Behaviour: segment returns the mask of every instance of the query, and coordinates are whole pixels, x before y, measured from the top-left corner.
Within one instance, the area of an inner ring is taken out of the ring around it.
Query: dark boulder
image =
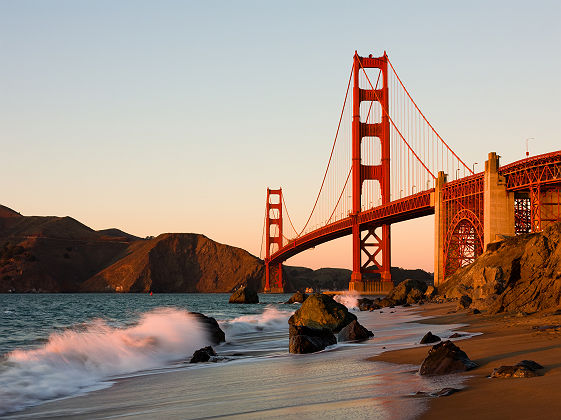
[[[210,337],[212,344],[216,345],[222,342],[225,342],[225,333],[221,329],[215,318],[207,316],[201,313],[194,312],[190,313],[195,316],[199,322],[203,325]]]
[[[459,300],[458,305],[458,309],[467,309],[472,303],[472,298],[466,295],[463,295]]]
[[[304,326],[317,329],[327,328],[333,332],[337,333],[344,327],[357,319],[355,315],[350,313],[345,306],[335,301],[332,297],[322,294],[313,294],[306,299],[301,306],[290,318],[288,324],[296,326]]]
[[[531,360],[524,360],[513,366],[502,366],[494,369],[490,376],[492,378],[522,378],[535,377],[540,375],[536,371],[543,369],[543,366],[536,362]]]
[[[441,341],[441,338],[431,333],[433,332],[430,331],[421,339],[420,344],[426,344],[433,343]]]
[[[477,315],[477,314],[481,314],[481,311],[479,309],[475,308],[474,310],[473,308],[472,314]]]
[[[382,307],[391,307],[395,305],[395,302],[387,297],[385,297],[379,301],[379,306]]]
[[[387,297],[390,300],[394,302],[394,304],[412,303],[416,303],[423,297],[425,292],[427,289],[427,284],[424,282],[419,280],[407,279],[396,286],[391,290]],[[407,302],[407,298],[411,293],[411,298],[410,302]],[[414,290],[413,294],[411,292]]]
[[[297,303],[302,303],[307,299],[308,295],[300,291],[298,291],[292,295],[287,302],[284,303],[288,304]]]
[[[449,340],[440,343],[432,347],[429,351],[427,356],[423,361],[419,371],[419,375],[440,375],[470,370],[478,366],[477,364],[469,359],[466,353],[450,341]]]
[[[415,289],[411,289],[406,298],[406,303],[411,304],[415,304],[422,300],[425,296],[423,292],[421,292],[421,290],[414,288]]]
[[[375,310],[380,308],[380,305],[379,305],[374,301],[370,299],[366,298],[362,298],[358,299],[358,307],[360,311],[370,311]]]
[[[448,338],[458,338],[466,336],[464,335],[466,334],[454,333]]]
[[[229,303],[244,304],[252,304],[259,303],[259,299],[256,291],[246,286],[243,286],[233,292],[229,300]]]
[[[366,340],[374,336],[372,332],[360,324],[355,320],[349,324],[339,331],[337,338],[339,342],[346,341],[359,341]]]
[[[328,328],[312,328],[304,326],[300,326],[290,325],[289,330],[289,352],[295,354],[305,354],[320,351],[331,345],[336,344],[336,339],[333,333]]]
[[[190,361],[190,363],[194,363],[207,362],[212,358],[210,357],[216,356],[216,354],[214,350],[211,346],[206,346],[208,347],[205,347],[195,351]]]

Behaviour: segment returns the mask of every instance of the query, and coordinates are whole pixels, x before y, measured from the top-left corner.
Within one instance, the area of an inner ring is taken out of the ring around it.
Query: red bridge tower
[[[276,250],[282,248],[283,233],[282,212],[282,189],[271,189],[267,188],[266,217],[265,227],[266,231],[265,271],[266,279],[264,293],[284,293],[282,274],[282,263],[270,265],[271,248],[276,244],[277,246]]]
[[[351,216],[353,220],[352,231],[353,255],[353,269],[349,289],[359,292],[373,292],[391,287],[391,237],[389,224],[375,225],[361,225],[359,219],[363,182],[367,180],[377,180],[380,185],[382,200],[382,205],[388,204],[390,200],[390,132],[388,82],[388,59],[386,53],[381,57],[360,57],[355,50],[353,69],[353,108],[352,131],[352,197],[353,203]],[[377,137],[381,144],[381,162],[377,165],[362,165],[361,146],[364,137]],[[382,89],[361,89],[359,82],[359,73],[360,69],[375,68],[380,69],[382,76]],[[378,102],[382,110],[381,121],[372,124],[365,122],[361,122],[360,105],[362,101]],[[379,273],[383,284],[363,277],[363,274]],[[381,236],[374,232],[381,226]],[[366,256],[365,263],[361,261],[363,252]],[[364,237],[360,231],[365,231]]]

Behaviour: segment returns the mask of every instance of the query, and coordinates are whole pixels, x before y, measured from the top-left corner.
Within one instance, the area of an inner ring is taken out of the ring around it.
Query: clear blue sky
[[[200,1],[52,1],[0,0],[0,202],[27,215],[70,215],[96,229],[118,227],[142,237],[167,232],[201,232],[214,239],[259,253],[266,187],[284,187],[297,225],[304,222],[320,183],[336,125],[354,50],[380,55],[385,49],[414,97],[438,131],[466,162],[482,164],[489,151],[497,151],[506,163],[523,157],[527,137],[533,154],[561,149],[561,6],[559,1],[403,2],[344,2]],[[394,265],[432,269],[432,220],[428,218],[394,227]],[[290,259],[289,264],[319,266],[350,266],[349,241],[342,240]],[[404,243],[419,250],[414,253],[399,252]]]

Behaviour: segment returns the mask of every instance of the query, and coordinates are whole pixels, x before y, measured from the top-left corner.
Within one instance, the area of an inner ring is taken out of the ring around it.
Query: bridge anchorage
[[[437,132],[417,105],[396,72],[386,53],[379,57],[362,57],[355,53],[341,113],[324,175],[315,202],[304,226],[300,231],[295,228],[287,208],[282,189],[267,189],[266,213],[264,222],[266,283],[264,292],[279,293],[284,290],[282,262],[295,255],[323,243],[348,235],[352,236],[352,272],[348,289],[365,294],[385,294],[393,285],[391,279],[391,224],[435,214],[434,281],[437,286],[458,269],[472,262],[492,242],[504,236],[538,231],[554,221],[561,220],[561,151],[526,158],[501,167],[497,153],[490,153],[483,172],[476,173],[462,161]],[[283,230],[283,214],[287,219],[292,236],[288,237]]]

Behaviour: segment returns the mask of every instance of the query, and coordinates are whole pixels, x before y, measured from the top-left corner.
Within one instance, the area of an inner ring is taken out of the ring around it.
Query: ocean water
[[[217,374],[221,378],[253,371],[244,382],[247,399],[266,382],[286,393],[296,392],[291,401],[301,398],[301,378],[285,376],[286,368],[300,362],[304,369],[316,372],[316,381],[305,386],[312,400],[302,400],[302,407],[316,406],[324,399],[329,385],[334,383],[333,375],[357,375],[357,384],[369,389],[368,400],[352,400],[358,405],[354,410],[366,409],[366,402],[401,401],[396,405],[385,405],[396,409],[394,418],[411,418],[423,407],[420,399],[401,399],[419,390],[431,390],[450,385],[461,386],[459,378],[453,377],[430,381],[411,374],[411,366],[398,368],[377,363],[365,362],[365,358],[388,349],[414,346],[427,330],[427,326],[413,322],[420,317],[410,311],[399,308],[371,313],[356,312],[360,322],[375,332],[375,338],[362,344],[342,343],[316,355],[288,355],[288,318],[300,306],[282,304],[291,295],[260,295],[260,303],[252,305],[228,305],[228,294],[60,294],[0,294],[0,415],[13,415],[20,410],[54,400],[80,395],[110,387],[124,377],[134,382],[134,378],[160,374],[169,379],[181,372],[181,386],[193,381],[193,388],[201,388],[202,384],[213,384]],[[186,363],[195,350],[210,344],[204,328],[188,312],[200,312],[216,318],[225,332],[227,342],[214,347],[221,358],[219,363],[192,365]],[[215,410],[214,416],[228,415],[236,407],[216,405],[209,411],[208,403],[199,413],[200,403],[194,401],[180,412],[179,418],[201,418]],[[257,415],[270,417],[286,408],[288,402],[273,398]],[[444,337],[458,326],[433,326],[432,331]],[[356,309],[356,296],[347,296],[338,299],[352,310]],[[239,394],[241,390],[238,384],[231,389],[224,387],[220,389],[226,399],[233,393]],[[382,380],[392,386],[378,389],[372,386]],[[175,417],[173,412],[153,414],[159,417]],[[157,383],[151,393],[155,395],[163,383]],[[241,397],[239,411],[248,405]],[[96,401],[95,407],[103,411],[104,404]],[[398,410],[399,406],[410,406],[411,410]],[[327,402],[338,410],[336,400]],[[261,398],[258,404],[264,404],[269,400]],[[144,404],[140,395],[137,406]],[[103,413],[93,418],[105,417]]]

